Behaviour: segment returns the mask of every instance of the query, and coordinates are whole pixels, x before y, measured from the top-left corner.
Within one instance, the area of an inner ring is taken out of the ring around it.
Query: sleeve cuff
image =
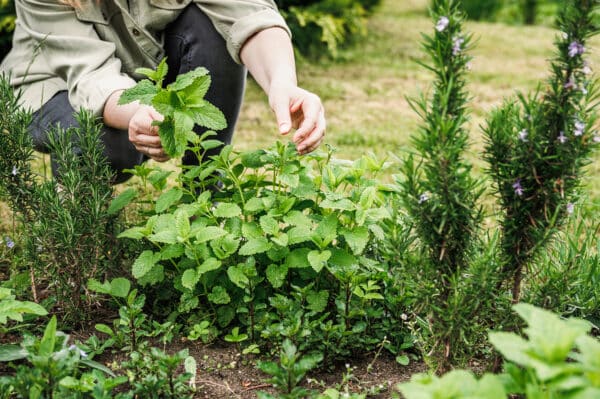
[[[102,116],[105,104],[111,94],[115,92],[115,91],[128,89],[136,85],[136,81],[127,75],[121,74],[114,76],[107,76],[96,80],[93,85],[89,85],[90,89],[83,92],[83,96],[79,98],[71,99],[71,103],[75,105],[76,104],[92,111],[95,116]]]
[[[278,12],[272,9],[265,9],[239,19],[231,28],[227,47],[230,54],[236,63],[241,64],[240,53],[243,46],[248,39],[255,34],[267,28],[278,27],[284,29],[291,38],[291,32],[284,19]]]

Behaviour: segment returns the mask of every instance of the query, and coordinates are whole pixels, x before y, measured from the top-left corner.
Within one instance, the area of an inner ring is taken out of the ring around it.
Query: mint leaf
[[[208,102],[204,101],[202,107],[198,109],[194,116],[195,123],[203,127],[217,131],[227,128],[227,123],[223,113],[216,107]]]
[[[205,67],[199,67],[195,69],[184,74],[179,75],[174,82],[168,85],[166,89],[173,91],[178,91],[183,90],[187,88],[191,85],[198,79],[207,76],[209,72]],[[205,92],[202,96],[204,96]]]
[[[119,98],[118,103],[120,105],[122,105],[138,101],[143,104],[150,105],[157,94],[158,90],[154,84],[149,80],[146,79],[139,82],[133,87],[124,91]]]

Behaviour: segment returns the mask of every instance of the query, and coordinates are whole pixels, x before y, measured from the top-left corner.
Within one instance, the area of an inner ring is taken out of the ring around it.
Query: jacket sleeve
[[[59,3],[58,0],[16,0],[18,20],[21,27],[35,41],[37,49],[35,57],[39,57],[39,60],[31,61],[36,63],[43,62],[49,74],[58,77],[66,82],[70,102],[74,109],[85,108],[93,111],[95,115],[101,115],[106,101],[114,91],[130,88],[135,85],[135,80],[121,72],[121,62],[115,55],[115,45],[99,38],[92,24],[79,21],[73,8]]]
[[[283,29],[291,36],[290,31],[284,19],[279,12],[273,0],[193,0],[212,21],[216,28],[225,39],[229,53],[237,63],[241,63],[239,54],[246,41],[253,35],[264,29],[274,27],[279,27]]]

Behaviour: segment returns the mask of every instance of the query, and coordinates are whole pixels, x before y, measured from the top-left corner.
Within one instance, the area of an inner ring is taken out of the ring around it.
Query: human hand
[[[143,105],[138,108],[138,109],[131,117],[128,128],[129,139],[140,153],[144,154],[156,161],[161,162],[165,162],[171,158],[165,153],[158,135],[158,126],[151,124],[155,121],[162,121],[164,117],[152,107]]]
[[[289,85],[272,83],[269,92],[269,104],[275,113],[280,133],[284,135],[289,133],[293,127],[297,129],[293,136],[293,141],[296,145],[299,153],[304,154],[314,151],[320,145],[323,140],[326,128],[326,122],[324,109],[322,104],[320,98],[316,95],[295,85]]]

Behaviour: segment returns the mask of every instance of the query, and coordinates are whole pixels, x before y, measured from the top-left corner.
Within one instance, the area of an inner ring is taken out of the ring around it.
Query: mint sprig
[[[147,76],[133,87],[123,92],[117,104],[122,105],[137,101],[143,104],[152,106],[165,117],[162,122],[156,121],[152,124],[159,126],[159,134],[165,153],[171,157],[182,157],[189,141],[193,141],[198,138],[192,130],[195,124],[211,130],[221,130],[227,127],[227,123],[223,114],[218,108],[204,99],[211,83],[209,72],[206,68],[200,67],[181,75],[177,76],[176,80],[163,88],[163,83],[168,71],[168,67],[165,57],[155,70],[147,68],[138,68],[135,72]]]

